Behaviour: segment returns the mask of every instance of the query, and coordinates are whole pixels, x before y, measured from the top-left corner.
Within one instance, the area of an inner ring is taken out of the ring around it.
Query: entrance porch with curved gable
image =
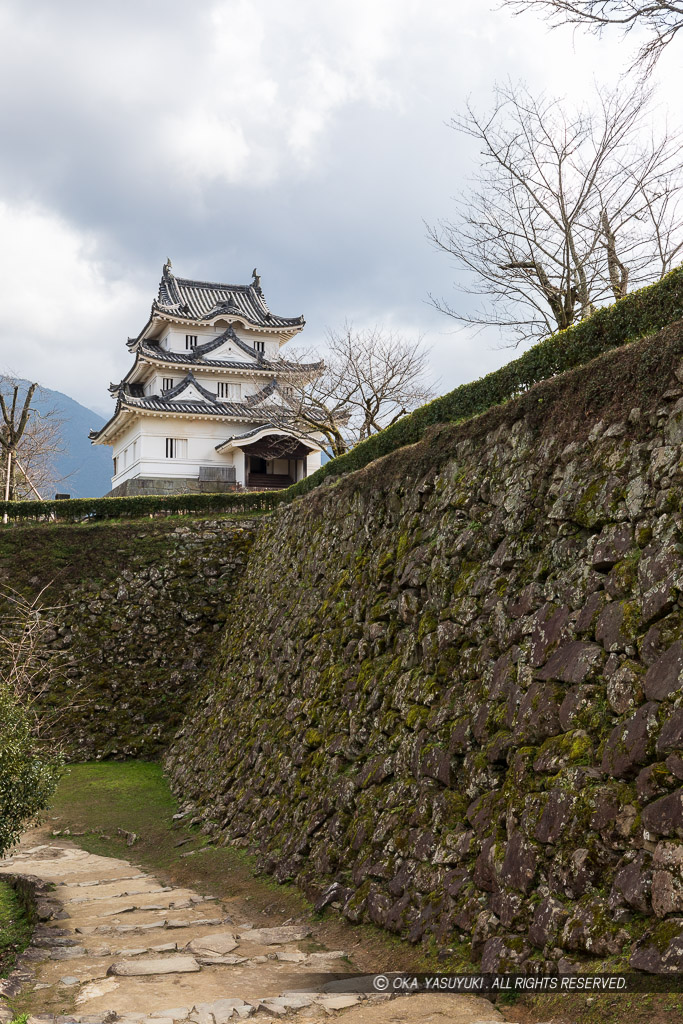
[[[282,489],[304,478],[319,465],[321,446],[307,437],[304,439],[293,432],[271,426],[261,427],[242,435],[233,436],[215,448],[218,453],[232,453],[235,465],[243,459],[243,465],[238,465],[237,477],[243,479],[245,488],[258,490],[269,489]],[[314,466],[309,466],[309,457],[313,457]]]

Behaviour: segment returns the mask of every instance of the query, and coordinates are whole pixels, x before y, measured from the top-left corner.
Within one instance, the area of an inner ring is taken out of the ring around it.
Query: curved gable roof
[[[297,328],[305,326],[303,315],[296,317],[283,317],[272,314],[267,305],[260,286],[260,279],[254,271],[254,280],[248,285],[237,285],[208,282],[178,278],[173,273],[169,262],[164,266],[157,299],[153,304],[153,310],[183,319],[199,321],[210,320],[222,314],[240,316],[253,326]]]

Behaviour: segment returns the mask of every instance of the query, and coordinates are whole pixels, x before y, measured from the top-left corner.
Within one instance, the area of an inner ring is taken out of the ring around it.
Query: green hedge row
[[[260,492],[201,494],[180,494],[164,496],[140,496],[69,499],[64,500],[0,502],[0,518],[6,514],[12,520],[75,521],[141,517],[147,515],[183,512],[202,514],[211,513],[262,511],[274,508],[282,499],[282,492],[274,491]]]
[[[354,447],[350,452],[326,463],[315,473],[284,491],[283,500],[289,500],[318,486],[327,478],[353,472],[396,449],[419,441],[427,428],[435,424],[467,419],[519,395],[535,384],[588,362],[605,352],[653,333],[683,317],[683,267],[678,267],[659,281],[630,294],[612,305],[598,309],[582,322],[548,337],[505,366],[472,383],[465,384],[421,407],[386,429]]]
[[[44,501],[0,502],[0,517],[6,513],[12,519],[41,519],[76,520],[143,516],[156,513],[189,512],[195,513],[265,511],[305,493],[320,485],[326,478],[339,476],[360,469],[376,459],[406,445],[418,442],[429,426],[467,419],[515,397],[539,382],[586,363],[603,353],[653,333],[683,317],[683,267],[678,267],[658,282],[628,295],[611,306],[600,308],[583,321],[538,343],[516,360],[478,380],[461,386],[421,407],[391,426],[354,447],[349,453],[330,461],[309,477],[282,491],[109,498]]]

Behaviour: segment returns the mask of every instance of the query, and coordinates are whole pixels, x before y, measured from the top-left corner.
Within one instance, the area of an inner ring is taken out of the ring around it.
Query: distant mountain
[[[88,438],[89,431],[102,426],[105,421],[100,415],[88,409],[63,393],[41,387],[34,398],[33,405],[39,412],[55,409],[62,424],[62,433],[64,453],[55,457],[55,478],[62,480],[57,486],[58,491],[76,497],[99,497],[111,490],[111,475],[112,471],[111,452],[110,447],[92,446]],[[45,498],[52,498],[55,494],[44,494]],[[20,381],[23,385],[28,386],[27,381]]]

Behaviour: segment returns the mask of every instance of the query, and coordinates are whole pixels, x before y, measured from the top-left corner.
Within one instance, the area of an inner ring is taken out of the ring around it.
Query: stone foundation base
[[[222,493],[233,492],[241,488],[233,482],[214,480],[201,481],[196,478],[133,478],[124,482],[108,492],[107,497],[164,495],[190,493]]]

